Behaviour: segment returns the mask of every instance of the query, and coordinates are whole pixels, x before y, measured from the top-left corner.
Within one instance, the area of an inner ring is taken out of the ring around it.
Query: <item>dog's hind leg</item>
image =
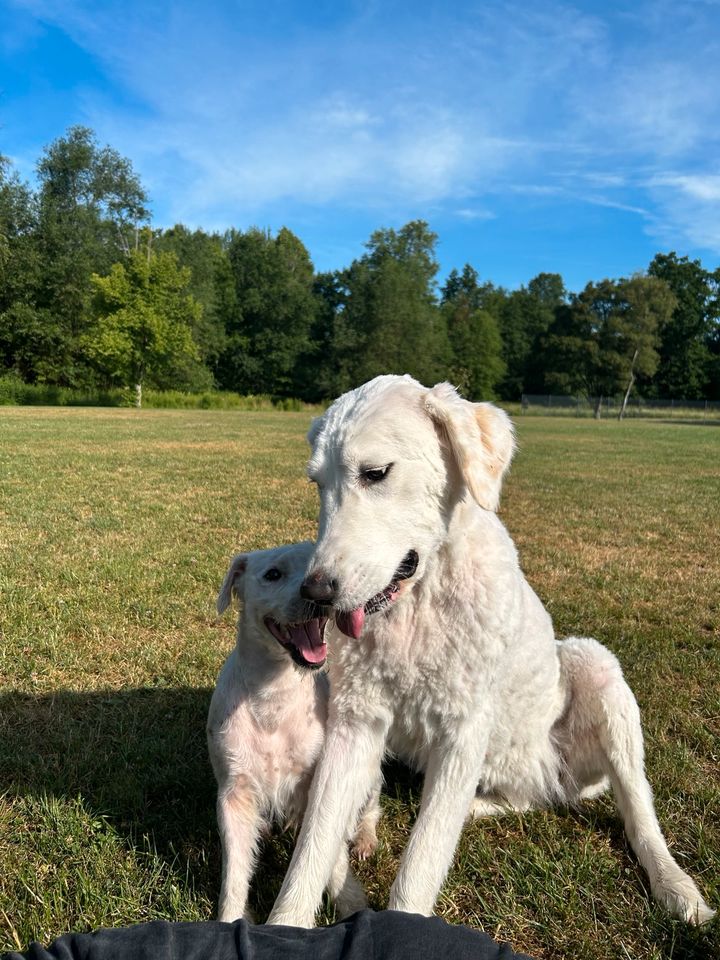
[[[218,915],[220,921],[233,921],[242,917],[253,919],[247,908],[248,890],[254,867],[261,821],[254,796],[240,777],[230,787],[219,791],[217,805],[218,824],[222,847],[222,876]]]
[[[645,774],[643,738],[638,705],[623,677],[618,660],[597,641],[587,638],[571,638],[558,645],[564,678],[569,687],[569,704],[560,735],[565,738],[566,755],[570,776],[574,778],[580,796],[583,788],[601,784],[603,773],[609,777],[623,819],[628,840],[648,875],[653,896],[674,916],[696,925],[709,921],[715,912],[707,905],[691,877],[682,870],[669,851],[655,813],[651,789]]]

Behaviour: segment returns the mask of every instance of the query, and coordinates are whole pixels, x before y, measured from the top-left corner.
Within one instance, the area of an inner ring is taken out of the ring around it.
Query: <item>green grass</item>
[[[232,620],[215,618],[214,599],[231,553],[314,535],[316,495],[304,478],[306,413],[13,408],[0,409],[0,949],[74,930],[157,918],[212,918],[219,886],[219,849],[214,818],[214,783],[205,752],[204,723],[212,684],[233,640]],[[532,417],[518,419],[520,450],[503,496],[502,516],[516,539],[527,575],[552,613],[559,633],[593,634],[617,653],[642,707],[647,739],[647,764],[661,822],[677,859],[698,879],[710,902],[720,906],[720,431],[718,427]],[[671,920],[649,899],[646,880],[626,844],[614,806],[606,797],[578,811],[541,812],[468,825],[437,909],[447,920],[475,925],[541,958],[720,958],[718,921],[701,933]],[[380,851],[359,869],[374,907],[383,906],[419,801],[421,780],[394,764],[387,771]],[[271,907],[291,851],[291,837],[278,834],[265,846],[252,900],[261,920]]]

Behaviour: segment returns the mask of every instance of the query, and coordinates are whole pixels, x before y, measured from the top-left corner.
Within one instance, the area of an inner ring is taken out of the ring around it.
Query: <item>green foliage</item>
[[[91,275],[105,272],[129,249],[133,231],[147,216],[145,194],[129,162],[110,147],[100,147],[91,131],[83,127],[74,127],[46,149],[38,164],[39,204],[37,241],[42,264],[35,297],[36,305],[42,313],[43,324],[52,331],[53,351],[42,351],[42,368],[38,367],[38,379],[68,385],[88,383],[89,373],[81,347],[90,318]]]
[[[232,230],[225,241],[234,291],[225,291],[224,304],[227,345],[218,363],[218,380],[223,387],[241,392],[267,392],[292,395],[298,376],[297,359],[308,348],[308,339],[316,307],[313,291],[313,267],[306,249],[298,238],[288,229],[282,228],[274,238],[269,232],[254,228],[244,233]]]
[[[454,270],[443,288],[443,300],[442,309],[452,356],[450,363],[450,379],[469,400],[494,399],[497,385],[505,373],[506,366],[502,356],[502,341],[495,316],[481,306],[484,300],[483,289],[479,286],[477,273],[470,265],[466,265],[461,277]]]
[[[22,402],[21,398],[25,385],[17,373],[11,372],[0,376],[0,405],[13,405]]]
[[[105,389],[62,387],[50,384],[26,384],[14,371],[0,376],[0,405],[80,407],[128,407],[135,404],[135,393],[127,387],[109,387]],[[155,409],[203,409],[249,411],[297,411],[320,409],[295,398],[272,397],[265,394],[244,396],[232,392],[213,389],[201,392],[194,391],[143,389],[142,398],[143,407]]]
[[[229,272],[229,261],[222,237],[218,234],[209,234],[200,229],[192,231],[180,223],[168,230],[157,231],[153,239],[153,249],[157,252],[173,252],[177,258],[179,265],[190,269],[190,280],[187,290],[203,308],[192,325],[193,338],[198,347],[200,359],[214,376],[218,361],[226,345],[226,337],[224,325],[224,304],[223,287]]]
[[[94,274],[91,279],[95,292],[93,303],[93,324],[83,338],[84,349],[105,382],[141,388],[146,377],[159,386],[178,369],[198,359],[198,350],[192,336],[192,324],[198,322],[202,308],[187,291],[190,278],[190,269],[179,267],[174,253],[152,253],[136,249],[121,263],[114,264],[106,277]]]
[[[657,395],[692,399],[710,396],[720,397],[720,381],[715,374],[715,366],[720,349],[720,268],[713,273],[704,269],[699,260],[690,260],[673,253],[656,255],[649,267],[649,274],[664,281],[676,297],[676,305],[671,315],[665,319],[661,327],[660,363],[655,384]]]
[[[40,269],[36,240],[37,222],[37,205],[30,189],[11,170],[8,162],[0,156],[0,367],[16,369],[22,376],[29,378],[33,375],[35,354],[49,352],[53,344],[44,343],[43,333],[36,322],[37,310],[33,301]]]
[[[538,359],[541,340],[554,322],[556,313],[566,302],[567,294],[562,279],[559,274],[541,273],[525,287],[504,296],[498,305],[499,321],[503,345],[503,355],[507,368],[501,387],[501,395],[507,398],[516,398],[523,393],[539,392],[543,386],[544,371]]]

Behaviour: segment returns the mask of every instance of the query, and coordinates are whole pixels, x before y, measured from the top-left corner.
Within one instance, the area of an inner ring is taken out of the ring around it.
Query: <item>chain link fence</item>
[[[622,398],[604,397],[600,398],[553,395],[532,395],[522,394],[520,414],[594,417],[598,411],[601,418],[617,418],[622,407]],[[633,397],[628,400],[624,415],[625,418],[638,418],[673,419],[680,421],[709,422],[720,422],[720,401],[659,399],[646,399],[639,397]]]

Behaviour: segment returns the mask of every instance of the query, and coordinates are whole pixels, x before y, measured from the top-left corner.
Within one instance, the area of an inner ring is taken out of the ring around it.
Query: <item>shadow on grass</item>
[[[14,693],[0,695],[0,784],[16,793],[74,798],[81,795],[98,813],[108,816],[116,828],[141,834],[152,833],[159,848],[173,844],[179,832],[204,833],[213,821],[214,780],[207,756],[204,727],[211,694],[208,689],[136,689],[82,693],[60,691],[42,696]]]
[[[215,900],[220,869],[215,814],[215,782],[207,755],[204,729],[211,693],[209,689],[149,689],[80,693],[64,691],[38,696],[11,692],[0,696],[0,786],[11,795],[55,798],[72,801],[79,797],[92,813],[105,817],[112,829],[132,847],[151,848],[175,870],[190,873],[193,886]]]

